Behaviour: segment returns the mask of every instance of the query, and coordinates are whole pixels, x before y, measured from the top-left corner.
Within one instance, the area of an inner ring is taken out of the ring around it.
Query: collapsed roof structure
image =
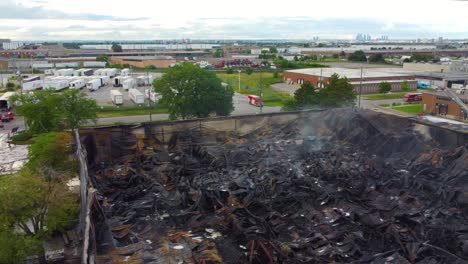
[[[420,263],[466,263],[468,259],[468,153],[466,137],[449,145],[431,137],[431,128],[424,128],[406,119],[349,109],[339,109],[298,114],[296,119],[284,123],[259,125],[249,131],[222,131],[195,122],[180,130],[173,130],[168,140],[154,128],[112,128],[100,131],[82,131],[82,137],[90,155],[90,178],[97,191],[93,217],[97,258],[102,263],[125,260],[137,263]]]

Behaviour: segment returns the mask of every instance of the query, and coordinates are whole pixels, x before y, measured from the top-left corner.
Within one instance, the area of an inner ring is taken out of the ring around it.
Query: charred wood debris
[[[424,264],[449,263],[468,263],[468,151],[466,146],[445,148],[416,134],[408,122],[381,116],[366,116],[362,114],[331,112],[317,118],[302,118],[286,125],[265,127],[249,134],[221,133],[207,129],[194,128],[174,134],[167,145],[148,144],[145,149],[117,157],[110,163],[103,163],[94,170],[94,178],[105,217],[98,231],[98,249],[103,263],[119,260],[141,263],[413,263]]]

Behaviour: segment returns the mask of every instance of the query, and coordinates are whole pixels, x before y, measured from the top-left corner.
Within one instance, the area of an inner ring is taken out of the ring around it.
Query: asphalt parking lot
[[[133,106],[137,104],[130,100],[128,92],[122,87],[113,87],[112,83],[113,79],[112,77],[111,83],[95,91],[90,91],[83,87],[82,91],[90,97],[96,100],[98,104],[104,106],[108,105],[112,105],[112,102],[110,94],[110,90],[117,90],[121,92],[124,98],[123,106]],[[163,73],[150,73],[156,79],[161,77]],[[146,88],[150,88],[148,87],[135,87],[144,94]],[[136,78],[136,76],[140,76],[141,74],[133,76]],[[148,99],[144,100],[147,102]]]

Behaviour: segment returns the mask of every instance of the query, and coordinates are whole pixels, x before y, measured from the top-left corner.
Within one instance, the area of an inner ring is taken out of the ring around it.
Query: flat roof
[[[335,73],[343,77],[351,79],[361,78],[361,69],[337,68],[308,68],[306,69],[301,69],[285,71],[288,72],[309,75],[329,77]],[[371,78],[392,77],[399,76],[403,77],[408,76],[413,76],[414,74],[413,72],[407,71],[401,68],[367,68],[363,70],[363,78]]]
[[[430,91],[422,90],[420,91],[424,94],[429,94],[437,96],[446,98],[451,99],[449,95],[445,92],[441,91]],[[468,94],[456,94],[457,96],[458,97],[463,100],[468,100]]]
[[[152,60],[170,60],[174,59],[173,57],[169,56],[113,56],[113,57],[125,60],[131,61],[135,61]]]

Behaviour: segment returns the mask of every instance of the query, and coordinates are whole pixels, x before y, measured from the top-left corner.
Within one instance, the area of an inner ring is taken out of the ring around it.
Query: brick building
[[[447,116],[454,119],[460,119],[458,120],[468,119],[468,117],[462,110],[459,105],[458,105],[453,101],[451,99],[448,95],[443,92],[424,92],[422,96],[422,102],[423,108],[427,114],[428,113],[436,115]],[[468,95],[459,94],[461,95],[456,95],[466,104],[468,104]]]
[[[173,57],[169,56],[127,56],[119,57],[113,56],[108,60],[112,64],[128,64],[132,66],[140,68],[144,68],[148,66],[154,66],[158,68],[166,68],[176,63],[176,61]]]
[[[310,69],[302,69],[285,71],[283,76],[286,83],[293,84],[302,84],[307,81],[316,87],[323,87],[323,85],[327,84],[329,77],[336,73],[341,77],[347,77],[350,82],[354,87],[357,93],[360,89],[363,94],[372,93],[377,93],[379,89],[378,87],[381,82],[387,82],[391,84],[393,92],[401,91],[401,85],[404,81],[408,81],[411,90],[417,90],[417,82],[414,76],[405,72],[398,68],[389,68],[367,69],[363,69],[362,84],[362,90],[361,87],[361,69],[331,68],[312,68]]]

